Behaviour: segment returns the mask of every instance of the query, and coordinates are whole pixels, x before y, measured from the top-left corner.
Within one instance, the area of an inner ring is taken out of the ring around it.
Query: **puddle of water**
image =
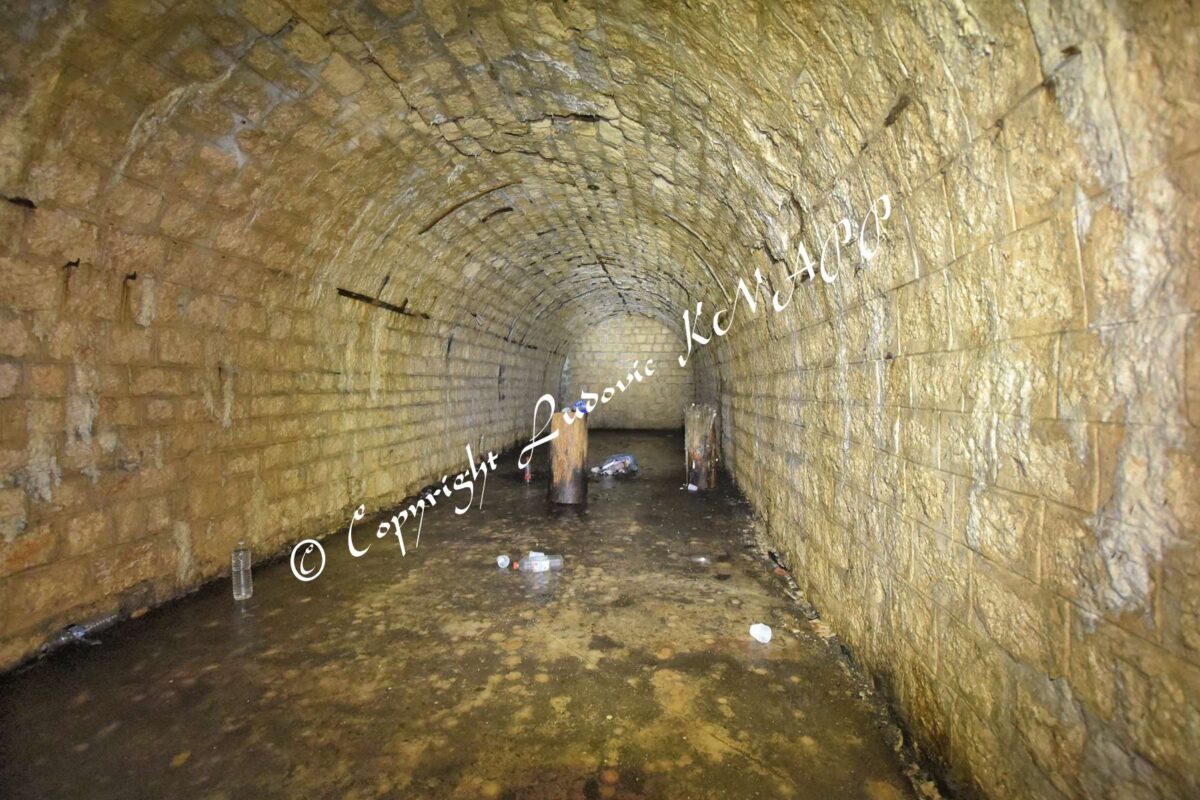
[[[326,539],[327,571],[314,583],[297,582],[284,562],[255,570],[255,597],[239,609],[224,581],[105,633],[102,646],[73,648],[0,680],[0,794],[6,798],[265,797],[592,798],[913,797],[894,754],[879,732],[879,711],[865,703],[834,648],[813,633],[764,559],[740,556],[749,507],[726,485],[707,497],[679,491],[679,434],[593,431],[592,453],[633,452],[642,469],[634,478],[593,483],[586,510],[548,507],[544,483],[526,486],[519,476],[490,485],[483,512],[426,515],[420,547],[402,558],[379,543],[362,559],[349,558],[341,535]],[[533,574],[496,569],[496,554],[519,555],[533,548],[566,555],[562,572]],[[776,637],[764,647],[747,635],[752,622],[771,624]]]

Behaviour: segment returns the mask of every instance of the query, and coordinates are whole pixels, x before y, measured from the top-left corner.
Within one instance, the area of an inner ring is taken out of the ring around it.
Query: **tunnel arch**
[[[79,613],[160,602],[220,574],[240,530],[265,551],[342,524],[354,507],[392,505],[461,462],[466,441],[500,448],[527,437],[536,398],[552,391],[574,332],[623,314],[647,314],[684,335],[681,314],[703,301],[707,314],[732,302],[739,279],[796,273],[796,249],[888,194],[896,211],[877,259],[830,282],[803,283],[786,312],[747,314],[699,355],[696,383],[719,406],[726,464],[761,516],[763,537],[805,570],[805,591],[835,625],[952,782],[994,796],[1183,796],[1200,790],[1187,745],[1200,733],[1200,642],[1195,634],[1197,437],[1197,167],[1196,6],[1187,3],[1029,2],[461,2],[416,0],[69,3],[52,1],[0,9],[0,177],[3,280],[0,315],[4,529],[0,542],[0,665],[16,663]]]

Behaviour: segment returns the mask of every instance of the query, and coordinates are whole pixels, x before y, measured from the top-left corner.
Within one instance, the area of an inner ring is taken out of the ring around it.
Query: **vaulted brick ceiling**
[[[338,286],[446,321],[472,323],[500,336],[554,342],[595,318],[633,310],[673,318],[691,302],[727,298],[737,277],[785,253],[807,218],[834,218],[904,178],[904,162],[937,157],[928,127],[942,140],[965,136],[971,121],[938,107],[913,132],[898,166],[893,142],[878,139],[888,113],[906,91],[907,74],[942,56],[927,42],[921,17],[898,11],[867,15],[855,8],[731,7],[724,3],[625,3],[599,9],[580,3],[291,3],[249,0],[239,4],[133,2],[45,9],[45,18],[6,28],[7,74],[25,100],[11,110],[2,184],[9,190],[151,225],[161,209],[163,230],[296,277],[300,292]],[[1011,84],[1031,77],[1010,72],[980,94],[971,110],[985,120]],[[872,58],[881,46],[896,58],[888,70]],[[30,70],[19,60],[32,51],[48,68]],[[37,134],[57,128],[70,132],[65,141]],[[29,158],[41,166],[22,175]]]

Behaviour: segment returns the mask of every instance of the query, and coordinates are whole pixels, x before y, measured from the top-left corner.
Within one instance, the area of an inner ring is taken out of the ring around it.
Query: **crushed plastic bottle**
[[[52,646],[56,647],[70,643],[83,642],[89,641],[86,638],[88,632],[85,626],[78,624],[74,624],[64,627],[52,640]]]
[[[635,457],[631,454],[616,454],[608,457],[599,467],[593,467],[592,472],[602,475],[624,475],[638,472],[639,470]]]
[[[42,646],[42,652],[46,653],[60,648],[66,645],[82,643],[92,645],[99,645],[99,641],[87,637],[110,626],[119,620],[121,615],[114,613],[82,623],[68,625],[56,634]]]
[[[240,601],[249,599],[253,592],[251,564],[251,551],[242,540],[231,554],[231,571],[233,596],[235,600]]]
[[[513,568],[528,572],[541,572],[556,571],[562,569],[564,562],[562,555],[549,555],[536,551],[530,551],[525,558],[513,564]]]

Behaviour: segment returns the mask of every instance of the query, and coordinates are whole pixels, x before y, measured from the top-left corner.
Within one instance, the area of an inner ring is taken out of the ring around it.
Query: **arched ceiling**
[[[46,3],[5,29],[13,54],[37,46],[45,61],[4,63],[16,100],[2,133],[14,147],[0,174],[6,193],[62,192],[44,165],[80,160],[98,173],[95,195],[78,199],[100,214],[131,216],[139,190],[171,194],[159,226],[169,233],[295,276],[297,290],[318,298],[340,287],[452,324],[472,324],[509,340],[559,348],[574,328],[617,314],[636,311],[674,322],[684,308],[728,298],[738,276],[781,256],[820,208],[862,208],[883,183],[891,156],[861,157],[906,82],[904,63],[928,53],[893,53],[898,69],[885,71],[868,58],[883,27],[896,39],[922,42],[918,20],[903,11],[865,14],[827,4],[688,2],[451,2],[268,0],[197,2]],[[949,131],[968,125],[945,114]]]

